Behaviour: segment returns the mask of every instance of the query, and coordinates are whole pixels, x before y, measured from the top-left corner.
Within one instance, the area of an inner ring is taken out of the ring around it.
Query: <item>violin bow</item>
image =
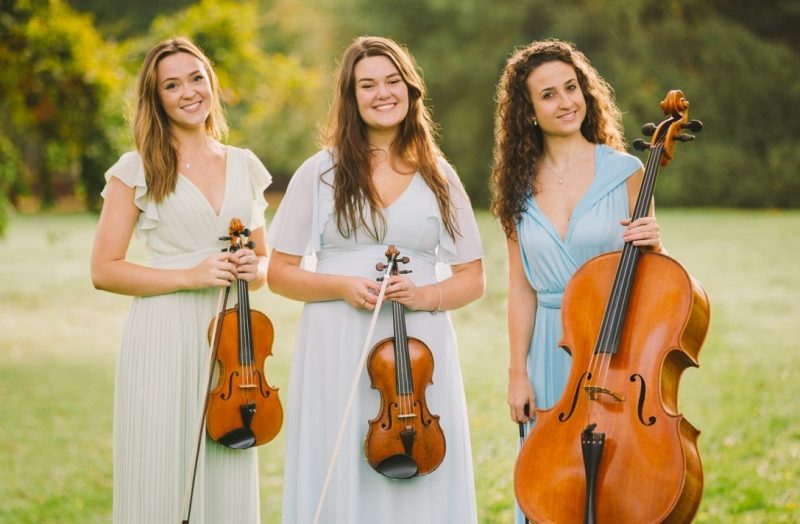
[[[191,470],[187,468],[187,479],[184,494],[184,500],[182,514],[186,518],[182,518],[181,524],[189,524],[199,458],[199,453],[205,428],[206,418],[209,402],[209,392],[211,389],[213,377],[214,363],[217,357],[217,352],[219,345],[219,330],[220,320],[223,316],[227,307],[227,303],[229,295],[230,286],[226,286],[224,290],[220,290],[217,309],[220,313],[215,318],[214,326],[211,338],[213,345],[208,366],[208,378],[203,410],[200,417],[196,446],[191,466]]]
[[[388,284],[390,272],[396,261],[392,257],[388,262],[366,337],[364,343],[359,362],[353,378],[349,395],[338,431],[337,437],[333,452],[328,466],[326,475],[313,520],[313,524],[318,524],[324,502],[341,446],[342,441],[347,421],[351,412],[358,383],[364,368],[365,363],[371,344],[370,344],[374,331],[377,319],[384,297],[386,288]]]

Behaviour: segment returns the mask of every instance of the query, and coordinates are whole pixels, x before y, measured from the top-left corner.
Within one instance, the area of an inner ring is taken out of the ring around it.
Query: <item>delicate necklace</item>
[[[563,171],[557,171],[551,163],[547,162],[542,162],[542,168],[547,170],[553,173],[557,178],[557,183],[562,186],[564,182],[564,173],[569,171],[573,166],[585,153],[586,149],[583,149],[582,151],[570,159]]]

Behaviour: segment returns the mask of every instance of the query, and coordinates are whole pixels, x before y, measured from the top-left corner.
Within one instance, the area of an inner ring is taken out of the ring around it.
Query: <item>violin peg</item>
[[[232,238],[228,236],[222,236],[218,238],[220,239],[218,240],[223,241],[228,241]]]
[[[642,133],[647,136],[652,136],[655,132],[657,128],[655,124],[653,123],[647,123],[643,125],[642,129]]]
[[[677,140],[683,142],[687,142],[691,141],[695,139],[694,135],[687,134],[686,133],[679,135],[675,136],[675,140]]]
[[[695,133],[699,132],[703,130],[703,125],[701,121],[697,120],[691,120],[686,124],[682,126],[685,129],[687,129]]]
[[[241,233],[243,237],[249,237],[251,233],[249,229],[245,228]]]
[[[635,149],[639,151],[644,151],[648,149],[649,149],[650,145],[649,143],[642,139],[636,139],[633,143],[634,150]]]
[[[250,248],[251,249],[255,248],[256,245],[254,241],[251,240],[246,243],[246,247]]]

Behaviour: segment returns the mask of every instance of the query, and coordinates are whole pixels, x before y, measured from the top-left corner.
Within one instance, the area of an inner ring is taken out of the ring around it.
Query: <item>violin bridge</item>
[[[411,413],[407,414],[400,414],[399,413],[398,418],[401,419],[413,418],[417,416],[416,413]]]
[[[258,387],[254,384],[240,384],[238,385],[239,389],[245,389],[243,390],[251,389],[255,389]]]
[[[604,394],[610,396],[615,400],[619,402],[625,401],[625,397],[606,388],[597,386],[585,386],[584,389],[589,396],[589,400],[599,400],[600,395]]]

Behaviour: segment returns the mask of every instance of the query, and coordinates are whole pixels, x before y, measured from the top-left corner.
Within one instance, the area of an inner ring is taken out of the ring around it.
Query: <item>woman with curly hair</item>
[[[557,345],[561,337],[561,297],[574,272],[587,260],[599,254],[620,249],[625,241],[652,251],[663,250],[652,204],[649,216],[629,222],[644,174],[640,160],[625,153],[620,111],[615,105],[612,89],[573,44],[556,40],[536,41],[516,51],[506,63],[497,91],[498,108],[496,117],[493,213],[499,218],[507,238],[509,264],[508,323],[510,350],[508,397],[511,418],[517,423],[532,423],[533,407],[546,408],[558,401],[570,371],[571,357]]]
[[[466,405],[455,336],[447,311],[464,306],[483,295],[484,285],[481,244],[470,202],[455,171],[441,155],[433,137],[433,126],[425,102],[425,87],[409,52],[394,41],[381,37],[358,37],[342,56],[325,146],[295,172],[268,232],[268,242],[273,248],[268,276],[269,287],[277,293],[305,303],[293,355],[287,407],[286,448],[282,521],[286,524],[311,524],[324,493],[321,522],[328,524],[405,523],[477,523],[476,509]],[[402,267],[414,272],[390,277],[370,347],[392,335],[391,300],[406,307],[407,334],[424,342],[434,355],[433,382],[425,392],[430,411],[439,417],[447,450],[440,465],[428,474],[400,480],[385,471],[383,477],[365,461],[364,442],[370,420],[377,417],[382,397],[364,371],[357,378],[355,401],[347,418],[348,397],[380,289],[375,263],[383,261],[390,243],[411,261]],[[449,265],[452,275],[440,280],[435,269],[438,262]],[[346,428],[337,448],[340,425]],[[305,262],[316,259],[315,268]]]

